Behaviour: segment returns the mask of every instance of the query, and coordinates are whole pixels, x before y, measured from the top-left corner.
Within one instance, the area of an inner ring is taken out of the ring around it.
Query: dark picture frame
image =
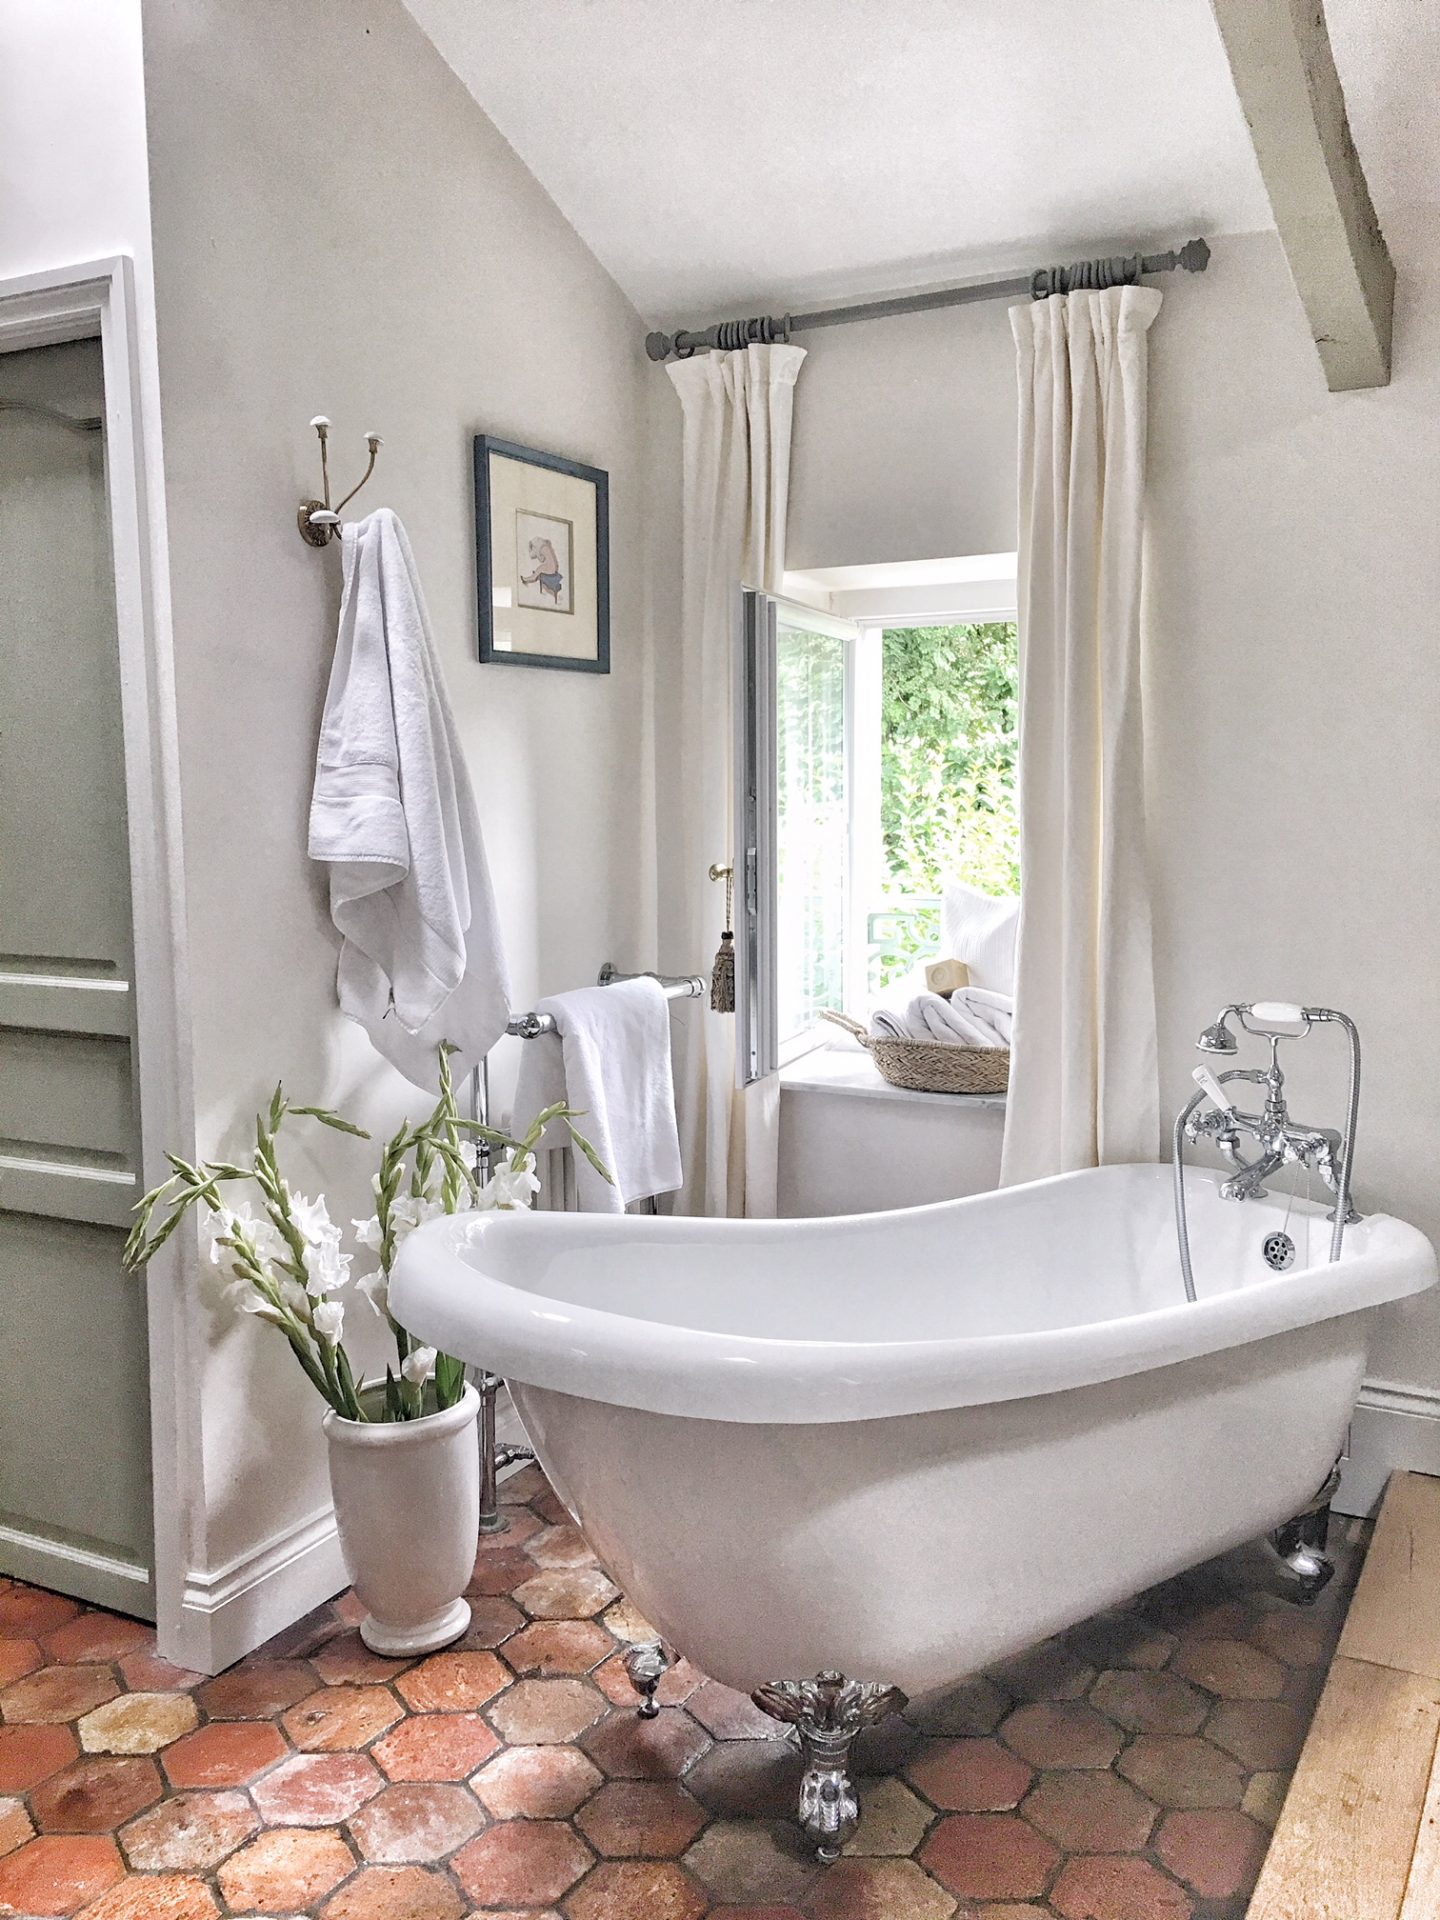
[[[608,473],[583,463],[479,433],[473,439],[478,655],[480,662],[608,674],[610,669]],[[536,469],[547,477],[528,499],[511,467],[495,470],[496,461]],[[574,488],[557,487],[551,475],[576,483]],[[593,526],[593,554],[585,535]],[[593,518],[586,494],[593,492]],[[584,577],[593,566],[593,583]]]

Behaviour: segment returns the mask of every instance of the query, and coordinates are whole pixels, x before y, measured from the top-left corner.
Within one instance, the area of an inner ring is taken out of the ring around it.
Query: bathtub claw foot
[[[674,1663],[672,1657],[660,1641],[632,1645],[624,1656],[623,1664],[632,1686],[641,1697],[640,1718],[652,1719],[658,1716],[659,1706],[655,1696],[659,1685],[666,1673]]]
[[[1338,1463],[1306,1511],[1275,1529],[1270,1536],[1272,1546],[1294,1577],[1295,1584],[1290,1597],[1299,1605],[1312,1605],[1333,1576],[1334,1564],[1326,1553],[1331,1500],[1339,1484],[1340,1468]]]
[[[904,1708],[907,1697],[898,1689],[880,1683],[851,1681],[834,1671],[821,1673],[812,1680],[776,1682],[756,1690],[751,1697],[762,1711],[798,1729],[805,1765],[799,1797],[799,1821],[823,1864],[835,1862],[859,1823],[858,1797],[847,1767],[854,1738],[864,1728]]]

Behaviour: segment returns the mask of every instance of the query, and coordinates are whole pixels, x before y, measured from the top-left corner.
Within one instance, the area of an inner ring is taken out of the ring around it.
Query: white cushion
[[[1014,996],[1015,959],[1019,906],[1019,896],[992,897],[956,881],[945,888],[942,905],[943,953],[969,965],[971,985]]]

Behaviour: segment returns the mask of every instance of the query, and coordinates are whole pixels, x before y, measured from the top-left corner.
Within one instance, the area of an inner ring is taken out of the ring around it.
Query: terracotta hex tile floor
[[[0,1915],[36,1920],[748,1920],[1241,1920],[1358,1573],[1364,1530],[1336,1523],[1337,1579],[1312,1611],[1289,1606],[1262,1548],[1241,1549],[924,1700],[865,1734],[854,1752],[863,1821],[842,1862],[820,1869],[791,1820],[801,1765],[793,1740],[748,1701],[682,1662],[661,1683],[659,1718],[640,1721],[621,1659],[651,1629],[602,1572],[537,1470],[527,1469],[502,1488],[511,1527],[478,1550],[471,1628],[455,1647],[422,1660],[385,1661],[362,1646],[353,1596],[341,1596],[220,1677],[184,1673],[158,1657],[151,1628],[0,1578]]]

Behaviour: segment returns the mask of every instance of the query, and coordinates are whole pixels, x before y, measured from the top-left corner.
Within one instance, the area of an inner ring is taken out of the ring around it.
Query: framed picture
[[[601,673],[609,672],[608,477],[604,470],[479,434],[474,440],[479,656],[480,661]]]

